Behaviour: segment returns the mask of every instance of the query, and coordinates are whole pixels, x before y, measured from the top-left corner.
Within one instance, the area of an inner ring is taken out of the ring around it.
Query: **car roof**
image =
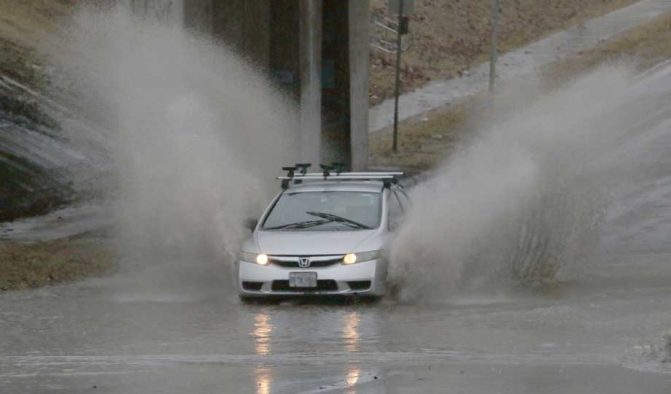
[[[299,184],[293,184],[286,192],[312,192],[335,191],[345,191],[368,192],[381,192],[383,187],[383,182],[379,181],[311,181]]]

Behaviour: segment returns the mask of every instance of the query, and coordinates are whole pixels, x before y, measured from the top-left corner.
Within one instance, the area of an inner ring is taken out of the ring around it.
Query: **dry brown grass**
[[[104,274],[112,270],[115,264],[113,253],[98,241],[79,239],[81,240],[63,240],[30,244],[8,243],[0,243],[0,290],[5,291],[39,287],[66,281],[70,281]]]
[[[566,60],[549,65],[541,71],[543,79],[552,85],[572,79],[576,76],[608,63],[624,63],[635,67],[640,70],[647,69],[671,57],[671,15],[662,15],[651,22],[633,29],[588,51],[581,52]]]
[[[42,62],[36,50],[41,43],[57,34],[69,25],[62,21],[71,15],[75,2],[63,0],[0,0],[0,73],[8,76],[34,87],[38,87],[43,83]],[[49,42],[59,42],[56,40],[49,40]]]
[[[461,131],[465,129],[470,111],[481,104],[481,98],[474,97],[452,106],[431,111],[419,117],[411,119],[399,124],[398,153],[393,153],[392,148],[393,137],[391,127],[382,130],[370,136],[369,147],[373,166],[390,167],[402,167],[407,170],[414,171],[422,171],[432,167],[447,154],[454,145]]]
[[[471,115],[482,109],[486,99],[484,95],[469,98],[458,104],[433,111],[401,124],[399,130],[399,153],[394,154],[391,150],[391,129],[386,129],[370,136],[371,162],[373,166],[377,165],[425,170],[433,167],[447,156],[457,140],[465,133],[469,131],[467,122]],[[588,51],[585,51],[565,60],[552,64],[541,70],[542,79],[548,89],[554,88],[580,75],[604,64],[625,62],[641,69],[646,69],[666,59],[671,59],[671,15],[664,15],[646,24],[633,29]]]
[[[32,47],[39,40],[59,29],[59,25],[62,27],[67,26],[60,23],[62,19],[69,16],[74,8],[75,1],[59,0],[0,0],[0,36],[8,40],[25,47]]]
[[[416,0],[416,14],[411,17],[410,27],[413,44],[403,56],[402,74],[404,91],[411,91],[423,85],[430,80],[450,78],[457,76],[465,70],[485,60],[489,50],[491,0]],[[505,51],[529,43],[549,34],[630,4],[637,0],[502,0],[501,41],[501,50]],[[371,58],[371,77],[370,92],[371,104],[393,95],[394,65],[393,56],[374,51]],[[385,13],[387,0],[372,0],[372,12],[379,15]]]

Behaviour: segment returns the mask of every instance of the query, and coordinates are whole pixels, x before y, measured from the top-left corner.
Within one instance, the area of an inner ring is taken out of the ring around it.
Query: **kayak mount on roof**
[[[288,173],[284,176],[280,176],[276,178],[281,181],[282,190],[287,190],[291,183],[299,184],[305,181],[327,181],[331,180],[335,181],[354,180],[362,181],[371,180],[379,180],[383,181],[385,187],[389,187],[394,184],[398,184],[398,178],[404,174],[403,172],[342,172],[345,163],[332,163],[331,165],[319,164],[323,172],[308,173],[307,170],[311,165],[310,163],[299,163],[292,167],[282,167],[282,170]]]

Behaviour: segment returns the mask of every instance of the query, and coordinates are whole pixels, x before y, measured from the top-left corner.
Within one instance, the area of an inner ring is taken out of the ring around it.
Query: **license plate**
[[[295,288],[313,288],[317,287],[317,272],[293,272],[289,274],[289,286]]]

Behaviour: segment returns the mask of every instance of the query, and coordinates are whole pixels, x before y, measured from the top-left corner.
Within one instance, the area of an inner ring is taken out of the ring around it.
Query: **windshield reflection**
[[[374,229],[380,226],[382,205],[380,192],[336,191],[312,191],[308,192],[286,192],[281,195],[263,221],[262,230],[334,231]]]

